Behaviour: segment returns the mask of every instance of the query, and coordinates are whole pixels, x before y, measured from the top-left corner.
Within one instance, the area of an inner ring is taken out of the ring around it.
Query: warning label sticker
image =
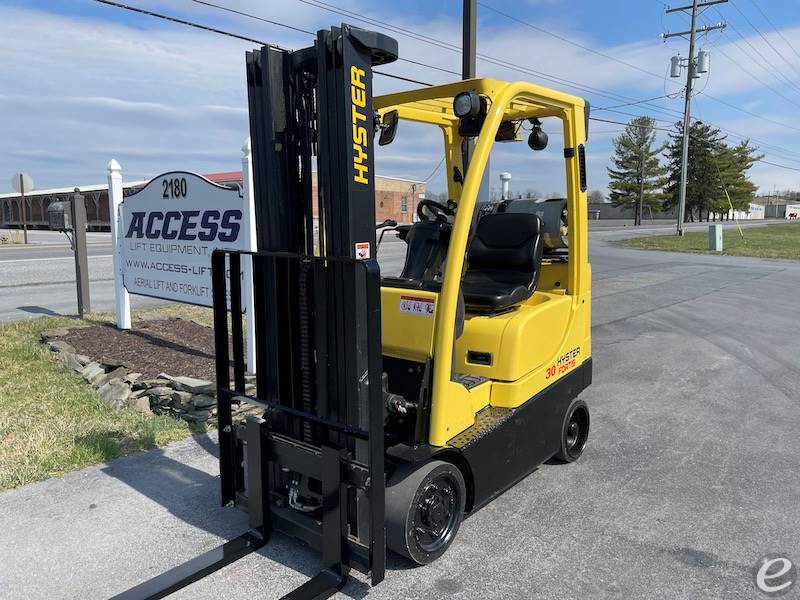
[[[433,316],[435,305],[435,299],[410,296],[400,296],[399,312],[411,313],[426,316]]]
[[[370,259],[370,242],[355,242],[355,258],[359,260]]]

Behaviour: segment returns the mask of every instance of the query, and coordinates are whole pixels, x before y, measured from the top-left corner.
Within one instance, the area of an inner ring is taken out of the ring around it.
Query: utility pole
[[[729,0],[709,0],[705,2],[694,0],[691,5],[673,8],[667,7],[666,14],[670,13],[691,10],[691,25],[689,31],[661,34],[664,40],[674,37],[682,37],[689,36],[689,57],[686,61],[687,75],[684,98],[684,106],[681,173],[679,196],[677,226],[677,235],[684,236],[683,224],[685,219],[686,191],[687,183],[689,139],[691,116],[691,97],[693,80],[708,70],[707,60],[699,61],[694,52],[696,34],[718,29],[723,29],[727,26],[723,21],[715,25],[706,25],[698,29],[696,25],[697,21],[698,10],[717,4],[726,2]],[[673,57],[671,76],[678,77],[681,64],[679,57]],[[702,66],[698,62],[705,62]]]
[[[463,0],[462,49],[462,81],[476,77],[476,22],[477,0]],[[474,148],[474,141],[468,138],[462,139],[462,156],[463,176],[466,177],[468,166],[471,161]]]
[[[462,79],[470,79],[476,77],[476,22],[477,0],[463,0],[463,24],[462,47]]]

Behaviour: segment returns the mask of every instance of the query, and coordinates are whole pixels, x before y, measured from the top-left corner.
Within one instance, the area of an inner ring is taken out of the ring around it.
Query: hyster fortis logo
[[[365,70],[352,66],[351,71],[352,130],[353,142],[353,180],[357,183],[368,184],[367,174],[368,168],[366,163],[368,158],[367,149],[368,139],[367,130],[364,126],[367,120],[366,109],[366,85],[364,81]]]

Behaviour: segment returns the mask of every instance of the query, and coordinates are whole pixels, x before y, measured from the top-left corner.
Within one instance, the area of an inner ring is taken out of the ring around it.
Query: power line
[[[267,45],[274,46],[263,41],[222,30],[197,23],[158,13],[108,0],[94,0],[97,2],[111,6],[154,17],[195,28],[241,40],[256,43],[262,45]]]
[[[733,64],[755,80],[788,102],[800,108],[800,103],[799,103],[785,95],[768,83],[764,81],[745,67],[741,61],[737,61],[731,57],[718,45],[711,40],[707,40],[720,54],[726,58]]]
[[[279,49],[278,46],[259,40],[236,34],[200,24],[138,8],[109,0],[94,0],[101,3],[173,22],[195,28],[263,45],[268,45]],[[202,0],[191,0],[210,7],[231,12],[281,27],[313,35],[314,33],[300,28],[233,9]],[[749,139],[759,144],[760,147],[772,147],[779,153],[794,153],[791,151],[720,127],[721,130],[742,140]],[[420,85],[430,86],[434,84],[397,75],[374,70],[374,74]],[[421,62],[400,58],[407,62],[457,75],[457,72]],[[607,107],[603,110],[633,117],[649,116],[651,115],[639,115],[617,110],[612,107]],[[652,106],[647,107],[667,114],[667,110]],[[658,122],[672,124],[672,121],[667,121],[663,119],[654,119]],[[651,98],[644,101],[633,101],[627,105],[651,101]],[[616,124],[626,125],[627,124],[616,121],[607,121]],[[592,120],[604,121],[601,119],[593,118]],[[668,132],[668,129],[661,129]]]
[[[370,17],[332,5],[322,0],[297,0],[302,3],[376,26],[382,27],[388,30],[457,54],[461,55],[461,47],[455,44],[441,40],[437,40],[409,29],[378,19]],[[478,52],[477,57],[484,62],[519,72],[536,76],[547,81],[607,98],[617,101],[635,101],[635,99],[618,94],[609,90],[598,88],[553,75],[527,67],[502,59],[484,54]],[[653,106],[653,110],[666,112],[667,109]]]
[[[750,42],[745,35],[740,32],[733,24],[728,24],[731,30],[760,58],[757,62],[754,56],[745,50],[739,44],[732,40],[730,41],[745,54],[755,63],[766,72],[780,81],[788,85],[791,89],[800,93],[800,88],[795,84],[770,62],[770,60],[761,53],[761,51]],[[717,9],[717,13],[722,15]]]
[[[190,21],[116,2],[109,0],[94,0],[100,3],[172,22],[179,24],[245,41],[252,42],[263,46],[267,46],[282,50],[279,46],[260,40],[244,36]],[[305,33],[312,33],[295,27],[261,18],[251,15],[199,0],[191,0],[198,3],[247,16]],[[431,86],[432,84],[405,77],[376,70],[372,70],[374,74],[390,78],[404,81],[420,85]]]
[[[734,8],[745,20],[750,26],[769,46],[791,69],[793,69],[800,74],[796,66],[789,62],[786,58],[769,40],[752,22],[742,10],[738,6],[734,0],[729,1]]]
[[[590,117],[590,120],[611,124],[621,125],[627,127],[638,127],[635,125],[619,121],[594,117]],[[784,165],[761,159],[756,159],[755,162],[759,162],[773,166],[789,170],[800,172],[800,167],[795,167]],[[652,126],[652,129],[669,133],[673,133],[673,130],[664,127]],[[692,135],[690,132],[689,136],[691,139]],[[638,126],[642,128],[646,126]]]
[[[444,157],[443,157],[436,166],[433,170],[423,181],[425,183],[429,182],[436,174],[440,169],[444,163],[445,159]]]
[[[734,109],[749,115],[769,122],[780,126],[800,132],[800,128],[763,116],[720,99],[711,96],[703,91],[703,95],[715,101]]]
[[[673,119],[683,115],[678,111],[649,104],[653,99],[637,100],[605,90],[588,86],[581,86],[569,80],[558,78],[552,78],[547,74],[511,64],[503,65],[501,60],[478,53],[478,57],[495,65],[546,78],[557,83],[567,82],[570,86],[616,100],[623,99],[625,105],[644,104],[652,111],[658,112]],[[383,27],[421,42],[430,44],[457,53],[461,52],[460,47],[451,43],[435,40],[406,28],[394,25],[382,20],[364,16],[329,4],[322,0],[298,0],[302,3],[347,17],[354,18],[372,25]],[[400,58],[399,60],[420,66],[460,76],[458,72],[414,60]],[[719,129],[742,140],[751,138],[762,146],[768,146],[768,144],[719,126]],[[602,110],[633,117],[642,116],[617,110],[613,107],[608,107]],[[242,11],[235,11],[239,15],[257,20],[264,20],[257,15]],[[202,0],[202,4],[223,10],[228,8],[208,1]],[[298,28],[276,21],[268,20],[273,24],[295,30]],[[737,108],[706,93],[706,98]],[[431,85],[431,84],[412,80],[412,84]],[[663,119],[655,119],[672,125],[674,121],[667,121]],[[768,120],[753,113],[749,115]],[[792,152],[780,148],[780,152]],[[774,123],[778,121],[769,120]]]
[[[517,17],[504,12],[493,7],[483,2],[478,1],[477,4],[493,12],[532,29],[539,32],[591,53],[657,78],[662,79],[661,75],[615,57],[587,46],[583,45],[568,38],[547,30]]]
[[[622,104],[615,105],[607,107],[593,107],[592,110],[597,111],[605,111],[617,108],[640,104],[645,103],[664,98],[668,98],[673,99],[674,96],[669,94],[665,94],[656,97],[635,101]]]
[[[790,42],[786,39],[778,28],[774,24],[765,12],[763,11],[755,0],[749,0],[767,22],[780,37],[796,56],[800,59],[800,54]]]
[[[732,40],[730,42],[743,52],[751,60],[771,75],[784,82],[791,88],[800,94],[800,88],[790,80],[781,72],[771,65],[771,64],[757,48],[731,23],[727,23],[728,28],[732,30],[759,56],[763,63],[758,63],[753,56],[743,49],[739,44]],[[760,119],[786,127],[793,128],[793,127],[782,122],[779,122],[746,110],[731,104],[706,92],[703,92],[706,97],[711,100],[743,113],[754,117]],[[712,7],[722,20],[724,18],[722,14],[716,7]],[[655,0],[660,4],[666,7],[669,6],[659,0]],[[727,30],[722,30],[723,34],[727,36]],[[722,130],[725,131],[723,127],[718,127]],[[780,95],[785,98],[781,93]]]
[[[411,38],[453,52],[460,54],[462,49],[454,44],[434,39],[406,28],[395,25],[379,19],[369,17],[331,5],[323,0],[297,0],[305,4],[344,16],[382,27]],[[611,91],[593,87],[519,65],[478,52],[477,57],[484,62],[512,70],[539,77],[548,81],[608,98],[618,101],[629,102],[636,102],[636,100]],[[705,97],[748,115],[785,127],[799,131],[800,129],[746,110],[718,98],[704,91]],[[648,104],[648,109],[671,116],[680,116],[681,112]],[[417,63],[427,67],[432,66],[424,63]]]
[[[255,14],[249,13],[204,0],[189,0],[194,3],[256,20],[304,34],[316,37],[316,32],[263,17]],[[399,61],[417,65],[424,66],[452,74],[459,74],[455,71],[436,67],[405,58],[398,57]],[[427,84],[412,79],[396,76],[394,77],[410,82],[429,86],[432,84]]]
[[[792,126],[751,112],[731,104],[708,93],[703,92],[705,96],[711,100],[725,105],[729,107],[754,117],[758,118],[793,129],[800,130]],[[542,29],[526,22],[488,6],[481,2],[480,4],[499,14],[503,15],[512,20],[517,22],[521,22],[537,30]],[[647,105],[651,110],[655,110],[664,114],[671,112],[677,115],[679,113],[671,109],[664,109],[651,105]],[[615,61],[641,71],[642,70],[634,65],[630,65],[624,61],[617,60]],[[562,38],[569,42],[588,50],[588,47],[583,46],[566,38]],[[644,70],[647,74],[654,75],[660,79],[662,78],[659,74]],[[615,60],[615,59],[598,51],[593,53]],[[645,101],[630,102],[629,105],[649,102],[647,100]],[[666,7],[667,5],[659,0],[657,0],[659,4],[661,4]],[[308,2],[308,0],[299,0],[302,2]],[[321,2],[321,0],[312,0],[316,2]],[[562,37],[552,34],[556,37]],[[670,97],[666,93],[665,96]],[[595,110],[603,110],[599,108]],[[724,129],[720,127],[720,129],[724,131]],[[545,31],[545,33],[551,33]]]
[[[190,0],[191,2],[234,14],[251,18],[263,22],[295,31],[301,33],[312,35],[316,35],[315,32],[304,29],[275,21],[262,17],[243,12],[226,6],[216,4],[202,0]]]

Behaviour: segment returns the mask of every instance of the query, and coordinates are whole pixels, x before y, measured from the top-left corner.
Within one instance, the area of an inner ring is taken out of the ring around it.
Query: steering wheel
[[[455,216],[455,211],[448,206],[430,199],[423,199],[418,203],[416,211],[420,221],[433,221],[443,223],[448,223],[448,216]]]

